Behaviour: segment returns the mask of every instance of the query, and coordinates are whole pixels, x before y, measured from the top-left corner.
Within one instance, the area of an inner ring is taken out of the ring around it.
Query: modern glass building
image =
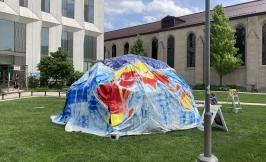
[[[7,78],[12,80],[13,74],[8,74],[7,70],[11,71],[20,70],[19,66],[25,68],[25,66],[28,75],[38,72],[37,65],[40,61],[41,58],[48,56],[50,52],[54,52],[61,46],[69,55],[69,59],[73,64],[76,70],[83,71],[87,71],[95,61],[104,57],[103,33],[104,29],[104,0],[20,0],[16,1],[12,0],[0,0],[0,84]]]

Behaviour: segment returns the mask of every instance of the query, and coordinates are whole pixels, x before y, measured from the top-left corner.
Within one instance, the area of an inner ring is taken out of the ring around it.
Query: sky
[[[164,17],[168,15],[175,16],[179,16],[186,15],[197,12],[203,11],[205,7],[205,0],[105,0],[105,21],[104,23],[105,27],[105,31],[110,31],[132,26],[148,23],[161,20]],[[247,2],[253,0],[211,0],[211,7],[213,8],[216,4],[221,4],[225,6]]]

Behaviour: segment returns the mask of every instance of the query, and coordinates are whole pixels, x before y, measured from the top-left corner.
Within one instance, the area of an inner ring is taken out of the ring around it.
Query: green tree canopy
[[[64,82],[66,82],[70,76],[72,76],[74,72],[74,68],[72,63],[67,60],[67,56],[68,56],[66,52],[61,49],[63,48],[59,48],[58,51],[50,53],[50,56],[42,58],[40,62],[37,67],[41,74],[41,78],[45,81],[47,82],[50,78],[51,79],[55,80],[55,84],[57,84],[58,80],[60,80]]]
[[[136,41],[134,43],[130,51],[130,53],[137,55],[144,56],[146,56],[146,53],[144,49],[144,43],[142,39],[141,40],[139,36],[138,36]]]
[[[213,13],[213,22],[211,25],[211,63],[215,70],[216,70],[220,77],[220,85],[222,85],[222,80],[224,75],[230,73],[236,69],[240,66],[241,66],[242,62],[241,58],[239,57],[237,53],[238,49],[236,48],[235,47],[236,41],[234,36],[235,32],[235,30],[231,28],[231,27],[229,23],[229,19],[225,16],[223,8],[221,5],[218,5],[214,8]]]

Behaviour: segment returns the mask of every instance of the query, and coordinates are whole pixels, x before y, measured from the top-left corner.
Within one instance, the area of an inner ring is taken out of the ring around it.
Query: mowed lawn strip
[[[53,161],[57,162],[88,161],[98,162],[102,161],[125,162],[130,161],[135,162],[139,161],[178,162],[194,162],[199,153],[203,151],[203,133],[196,129],[181,131],[175,131],[163,134],[121,137],[119,141],[113,141],[109,138],[105,138],[82,133],[73,133],[65,132],[63,126],[50,123],[50,116],[61,112],[63,107],[65,98],[33,98],[31,99],[26,99],[9,102],[0,102],[0,161],[13,161],[42,162]],[[226,111],[223,112],[229,129],[228,133],[213,128],[213,151],[220,161],[227,162],[263,162],[266,158],[266,133],[265,120],[266,112],[264,107],[245,106],[244,112],[236,114]]]
[[[253,93],[255,94],[245,93],[239,93],[239,98],[241,102],[254,103],[261,103],[266,104],[266,94],[259,94]],[[218,101],[226,101],[224,102],[228,101],[228,92],[222,92],[218,91],[220,92],[214,92],[218,99]],[[194,96],[196,100],[204,100],[205,96],[205,92],[203,91],[194,90],[193,93]]]

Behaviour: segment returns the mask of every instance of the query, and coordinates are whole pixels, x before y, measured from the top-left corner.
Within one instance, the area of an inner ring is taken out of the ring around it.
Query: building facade
[[[37,65],[42,57],[48,56],[50,52],[58,51],[56,50],[61,46],[68,54],[69,60],[73,62],[75,69],[81,71],[85,71],[90,67],[92,62],[103,57],[103,46],[104,40],[103,36],[104,26],[104,0],[0,0],[0,67],[0,82],[7,79],[7,70],[4,66],[8,65],[11,69],[15,66],[27,66],[27,73],[32,73],[37,72]],[[9,75],[9,79],[13,79]]]
[[[117,30],[105,33],[105,45],[104,49],[106,58],[126,54],[131,47],[138,36],[144,41],[144,46],[148,56],[157,59],[167,62],[172,67],[176,69],[178,73],[184,77],[190,85],[204,84],[203,76],[204,60],[204,12],[203,12],[177,17],[168,16],[160,21],[152,23]],[[236,29],[236,47],[239,48],[238,54],[242,59],[244,63],[241,67],[228,75],[224,76],[223,81],[224,84],[233,84],[245,87],[249,90],[254,88],[260,91],[266,91],[266,0],[259,0],[246,3],[225,7],[225,14],[229,17],[232,28]],[[211,73],[211,84],[215,85],[219,84],[219,76],[212,68]]]

